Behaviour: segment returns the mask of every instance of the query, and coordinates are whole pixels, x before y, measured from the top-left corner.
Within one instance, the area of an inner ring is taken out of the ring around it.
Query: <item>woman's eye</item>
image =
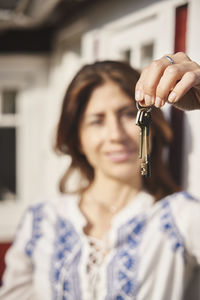
[[[93,125],[101,125],[103,123],[102,120],[98,119],[97,120],[93,120],[88,124]]]
[[[126,117],[131,118],[135,118],[136,116],[136,111],[132,110],[128,111],[126,111],[122,114]]]

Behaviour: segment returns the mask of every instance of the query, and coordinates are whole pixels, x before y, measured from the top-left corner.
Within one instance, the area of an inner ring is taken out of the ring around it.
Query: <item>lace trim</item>
[[[102,240],[102,241],[90,236],[87,236],[88,244],[89,248],[88,261],[86,267],[86,272],[88,287],[88,294],[90,295],[90,299],[97,299],[98,292],[98,286],[100,282],[100,268],[103,263],[104,260],[106,255],[107,255],[109,250],[107,241],[106,240]]]

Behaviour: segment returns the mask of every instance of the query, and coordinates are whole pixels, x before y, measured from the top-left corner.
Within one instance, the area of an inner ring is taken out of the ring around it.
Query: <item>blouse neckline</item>
[[[142,190],[131,200],[118,212],[112,217],[110,230],[105,234],[103,238],[99,239],[93,236],[89,235],[86,234],[83,229],[87,224],[87,220],[83,213],[82,212],[79,206],[81,198],[78,194],[72,196],[73,199],[67,199],[68,203],[70,202],[70,214],[68,214],[68,217],[79,232],[81,236],[84,236],[88,241],[88,238],[95,239],[95,240],[101,242],[99,243],[106,241],[113,231],[114,231],[121,226],[120,225],[137,215],[145,212],[149,208],[153,205],[154,201],[154,200],[153,196],[146,192],[147,191]],[[63,209],[62,214],[65,210]]]

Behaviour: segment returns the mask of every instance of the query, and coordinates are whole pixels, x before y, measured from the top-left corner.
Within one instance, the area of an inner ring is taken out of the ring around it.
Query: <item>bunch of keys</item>
[[[143,157],[143,151],[144,153],[144,159],[142,163],[141,164],[141,175],[145,176],[147,178],[151,176],[151,167],[150,160],[149,141],[149,129],[151,121],[151,115],[150,110],[151,112],[151,107],[141,107],[137,101],[136,104],[138,110],[136,118],[136,123],[140,128],[140,134],[139,153],[139,158],[142,159]]]

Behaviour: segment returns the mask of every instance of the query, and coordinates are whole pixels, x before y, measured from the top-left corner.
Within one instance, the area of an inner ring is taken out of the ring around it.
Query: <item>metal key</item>
[[[151,116],[150,112],[151,108],[147,108],[141,107],[143,108],[137,108],[139,109],[137,114],[136,121],[136,126],[137,124],[140,128],[140,134],[139,153],[139,158],[142,158],[143,154],[143,147],[144,149],[144,160],[141,164],[141,175],[145,176],[146,177],[150,177],[151,173],[150,167],[150,163],[149,144],[149,128],[151,120]]]
[[[143,120],[145,124],[144,123],[144,127],[143,132],[144,130],[143,136],[144,142],[143,140],[144,150],[144,162],[141,163],[141,174],[146,177],[150,177],[151,173],[150,164],[149,144],[149,127],[151,120],[151,116],[150,112],[147,112],[147,110],[144,114]]]
[[[143,150],[143,139],[144,127],[143,120],[144,110],[138,110],[138,112],[136,118],[136,126],[137,124],[140,128],[140,135],[139,150],[139,156],[140,160],[142,158]]]

